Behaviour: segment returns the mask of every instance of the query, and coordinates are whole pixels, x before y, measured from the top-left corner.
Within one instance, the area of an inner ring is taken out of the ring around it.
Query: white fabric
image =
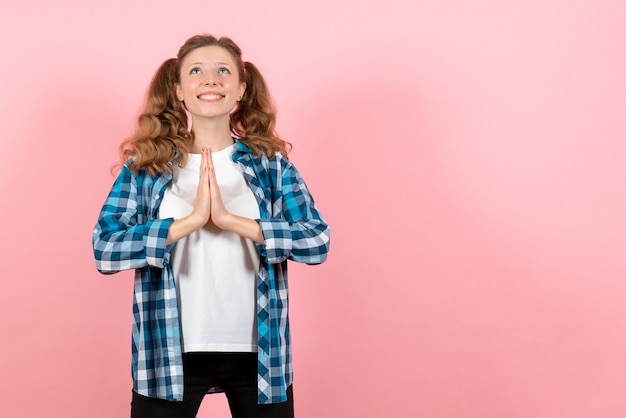
[[[256,325],[256,297],[255,288],[259,257],[255,243],[234,233],[221,230],[211,224],[178,241],[172,256],[173,269],[179,294],[183,348],[184,352],[199,351],[225,351],[252,352],[257,350]],[[228,211],[239,216],[256,219],[260,216],[257,202],[245,180],[240,166],[231,160],[235,145],[212,154],[217,179],[224,204]],[[199,180],[201,154],[189,154],[188,162],[184,168],[174,167],[174,180],[165,193],[160,208],[160,218],[170,218],[179,219],[192,213]]]

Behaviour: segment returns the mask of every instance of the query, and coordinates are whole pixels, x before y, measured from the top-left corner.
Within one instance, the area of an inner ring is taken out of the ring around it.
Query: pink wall
[[[528,1],[394,0],[369,5],[360,1],[187,2],[184,7],[158,1],[109,1],[107,7],[90,1],[3,2],[0,8],[1,81],[0,108],[3,129],[2,192],[2,270],[0,403],[3,417],[127,417],[130,389],[131,274],[104,277],[95,272],[90,245],[92,226],[112,180],[108,173],[120,141],[129,133],[147,83],[156,67],[193,34],[205,32],[232,36],[267,76],[280,110],[279,131],[294,143],[292,159],[304,174],[334,233],[330,261],[319,267],[292,265],[292,319],[295,339],[296,407],[300,418],[348,417],[503,418],[621,418],[626,416],[626,188],[626,5],[620,0],[532,0]],[[226,416],[224,399],[214,396],[203,406],[201,417]]]

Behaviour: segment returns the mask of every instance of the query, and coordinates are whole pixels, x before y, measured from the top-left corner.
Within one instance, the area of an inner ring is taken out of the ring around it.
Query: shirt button
[[[157,200],[160,198],[160,195],[158,194],[154,196],[154,199]]]

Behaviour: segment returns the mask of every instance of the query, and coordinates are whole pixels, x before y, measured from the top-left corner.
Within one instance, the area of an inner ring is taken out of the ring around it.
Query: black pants
[[[274,404],[257,404],[257,353],[188,353],[183,355],[184,379],[184,398],[182,402],[175,402],[146,397],[133,392],[131,407],[131,418],[192,418],[196,416],[204,396],[210,388],[217,387],[221,388],[226,395],[233,418],[294,418],[292,386],[287,389],[288,398],[287,402]]]

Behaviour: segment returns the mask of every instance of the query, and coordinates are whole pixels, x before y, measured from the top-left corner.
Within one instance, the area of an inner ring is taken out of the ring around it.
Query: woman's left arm
[[[212,161],[209,153],[209,178],[211,198],[211,222],[221,229],[230,231],[254,241],[260,246],[262,255],[266,258],[269,264],[280,263],[286,259],[309,264],[319,264],[325,261],[329,250],[330,234],[330,229],[321,216],[307,187],[299,172],[289,161],[276,157],[275,164],[282,164],[280,168],[281,176],[280,180],[282,184],[281,192],[282,203],[280,213],[276,213],[268,219],[262,219],[254,220],[229,213],[224,207],[219,190]]]
[[[310,193],[301,175],[291,163],[287,163],[282,171],[282,213],[276,214],[270,219],[259,219],[258,223],[265,242],[265,253],[268,263],[272,264],[279,263],[286,259],[309,264],[319,264],[325,261],[328,254],[330,242],[330,229],[320,214]]]
[[[247,218],[229,213],[227,213],[216,226],[217,226],[221,229],[233,232],[241,236],[249,239],[259,244],[265,244],[265,241],[259,225],[254,219]]]

